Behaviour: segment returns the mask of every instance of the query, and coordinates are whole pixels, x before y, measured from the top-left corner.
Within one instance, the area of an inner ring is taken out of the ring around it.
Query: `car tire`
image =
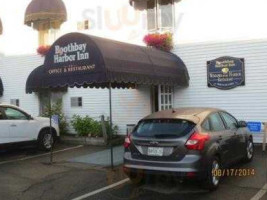
[[[254,156],[254,145],[251,139],[250,138],[247,142],[246,147],[246,155],[244,157],[244,162],[248,162],[247,163],[252,161]]]
[[[38,145],[41,150],[47,151],[51,150],[52,146],[53,147],[55,140],[54,136],[50,132],[50,130],[46,129],[42,131],[41,131],[39,135],[38,141]]]
[[[221,176],[215,176],[218,175],[219,171],[217,171],[221,169],[221,166],[219,158],[216,156],[212,158],[210,163],[208,167],[207,175],[203,185],[205,189],[207,189],[211,191],[213,191],[217,189],[219,185]]]

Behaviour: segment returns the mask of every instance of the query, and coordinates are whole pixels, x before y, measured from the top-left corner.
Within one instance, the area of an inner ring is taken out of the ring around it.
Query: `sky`
[[[235,40],[267,39],[267,28],[266,24],[267,14],[266,10],[267,4],[267,0],[183,0],[177,4],[175,9],[176,13],[176,21],[175,40],[178,45],[184,43],[209,42],[219,42]],[[141,44],[143,36],[146,32],[145,28],[146,24],[145,11],[136,11],[129,5],[128,0],[63,0],[67,8],[68,14],[68,21],[62,25],[61,34],[77,31],[77,22],[89,17],[93,27],[87,33],[122,41]],[[24,26],[24,13],[31,0],[0,0],[0,15],[4,28],[4,32],[0,39],[0,52],[6,55],[31,54],[36,52],[38,37],[37,32],[30,27]]]

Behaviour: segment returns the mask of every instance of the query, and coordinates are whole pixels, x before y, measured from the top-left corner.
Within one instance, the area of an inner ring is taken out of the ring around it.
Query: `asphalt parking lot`
[[[168,181],[163,179],[150,181],[146,184],[139,187],[134,187],[127,179],[122,171],[121,166],[116,167],[114,171],[102,166],[76,162],[70,162],[74,158],[92,153],[103,151],[104,147],[75,146],[59,144],[57,145],[53,159],[54,161],[52,165],[50,163],[49,153],[40,152],[34,148],[27,148],[4,151],[0,151],[0,199],[9,200],[17,199],[28,200],[38,199],[57,200],[77,200],[81,199],[102,200],[142,199],[147,200],[153,199],[164,200],[172,199],[187,200],[191,199],[210,200],[267,200],[267,153],[261,152],[258,146],[253,162],[248,164],[239,164],[234,168],[251,169],[255,169],[255,175],[243,177],[224,177],[218,190],[213,192],[208,192],[196,186],[192,185],[181,188],[181,184]]]

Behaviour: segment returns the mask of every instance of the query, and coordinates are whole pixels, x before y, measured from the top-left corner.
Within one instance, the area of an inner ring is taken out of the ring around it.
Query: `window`
[[[85,20],[84,23],[84,29],[87,30],[89,29],[89,20]]]
[[[82,97],[72,97],[71,100],[71,107],[82,107]]]
[[[215,114],[211,114],[209,118],[210,126],[212,131],[220,131],[225,130],[225,128],[222,120],[219,114],[220,113],[213,113]]]
[[[158,0],[159,10],[160,14],[159,23],[160,27],[165,28],[169,28],[173,27],[173,20],[174,16],[173,9],[173,0]]]
[[[48,29],[46,30],[39,30],[39,45],[42,46],[53,44],[56,39],[58,38],[59,30],[57,29]]]
[[[171,119],[156,119],[154,120],[145,120],[139,123],[137,127],[135,129],[133,134],[139,137],[151,137],[162,138],[171,137],[169,138],[176,137],[181,137],[189,133],[195,126],[195,124],[191,122],[185,120]]]
[[[155,0],[151,0],[147,2],[147,26],[148,30],[156,30],[157,28],[157,9],[156,2]]]
[[[11,99],[10,102],[11,105],[14,105],[19,107],[20,105],[19,99]]]
[[[223,112],[221,112],[221,114],[226,124],[227,128],[232,130],[237,128],[237,121],[234,117],[227,113]]]
[[[84,30],[89,30],[89,20],[85,20],[77,23],[77,28],[79,31]]]
[[[149,0],[147,3],[147,27],[149,31],[169,29],[172,29],[174,25],[174,1],[172,0]]]
[[[159,86],[159,110],[164,110],[171,109],[173,106],[173,88],[170,86],[161,86],[163,85]]]
[[[25,114],[18,110],[11,108],[5,108],[5,112],[7,119],[12,120],[27,120],[28,118]]]
[[[51,29],[53,28],[49,29],[47,37],[49,38],[47,38],[48,44],[48,45],[53,44],[55,42],[59,35],[59,30],[57,29]]]
[[[208,131],[210,130],[210,127],[209,120],[205,120],[203,124],[202,125],[203,128]]]
[[[39,103],[40,107],[39,114],[42,115],[46,113],[48,109],[49,105],[49,101],[51,100],[51,103],[52,105],[62,103],[62,100],[64,92],[66,92],[66,88],[62,88],[52,92],[44,91],[42,91],[38,92],[38,94],[40,105]],[[51,98],[48,97],[50,96]]]

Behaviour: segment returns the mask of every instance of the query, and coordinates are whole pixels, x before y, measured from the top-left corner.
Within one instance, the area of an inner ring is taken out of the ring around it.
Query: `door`
[[[243,136],[242,132],[238,132],[238,125],[237,121],[234,117],[229,114],[225,112],[220,112],[221,115],[226,125],[227,130],[233,134],[234,144],[234,155],[236,159],[242,157],[244,154],[245,149],[246,151],[246,143],[244,135]]]
[[[5,120],[9,126],[10,138],[12,141],[13,142],[17,142],[30,141],[36,139],[36,131],[34,127],[34,120],[29,120],[29,116],[21,111],[17,109],[9,107],[5,107],[7,108],[4,108],[5,114],[7,119]]]
[[[162,110],[172,109],[173,107],[173,87],[169,86],[166,86],[160,85],[158,89],[159,89],[158,96],[159,94],[159,108],[160,112]]]
[[[152,86],[151,91],[151,101],[152,113],[156,112],[173,108],[173,91],[174,91],[173,87],[160,85],[161,86]]]
[[[214,113],[209,116],[210,125],[210,128],[212,132],[212,135],[218,138],[218,142],[222,152],[222,160],[224,163],[228,163],[232,162],[235,157],[234,156],[235,147],[234,146],[234,138],[233,140],[234,133],[227,130],[221,117],[218,112]]]
[[[10,138],[9,125],[5,119],[6,119],[4,113],[3,109],[1,107],[0,110],[0,131],[1,129],[0,134],[0,144],[8,143],[10,142],[9,140]]]
[[[159,97],[158,93],[159,91],[158,86],[151,86],[151,109],[152,113],[160,111],[159,110]]]

